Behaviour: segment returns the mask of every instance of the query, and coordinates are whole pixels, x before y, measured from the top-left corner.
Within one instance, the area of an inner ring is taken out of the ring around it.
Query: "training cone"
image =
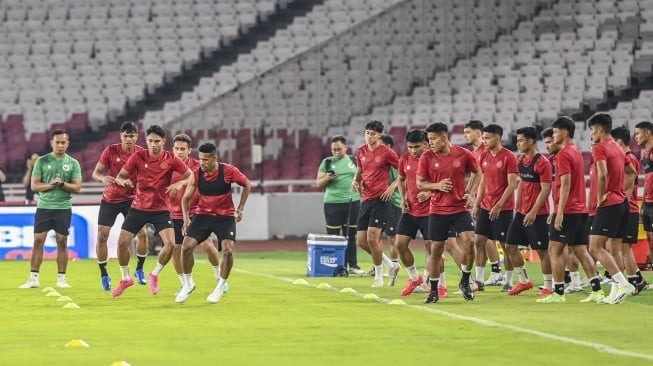
[[[315,287],[322,289],[327,288],[331,288],[332,286],[327,283],[324,282],[319,284]]]
[[[89,344],[84,341],[80,339],[75,339],[70,341],[64,346],[69,347],[74,347],[85,348],[89,347]]]
[[[406,303],[404,301],[397,299],[390,301],[389,304],[394,305],[406,305]]]
[[[302,279],[298,279],[296,280],[291,284],[298,285],[308,285],[308,282],[306,280]]]
[[[56,291],[51,291],[45,294],[46,297],[59,297],[62,295]]]
[[[347,287],[340,290],[341,293],[356,293],[356,290],[352,289],[354,288]]]
[[[59,302],[72,302],[72,299],[70,297],[66,296],[61,296],[56,300]]]
[[[42,289],[41,292],[51,292],[55,291],[55,289],[51,287],[46,287]]]
[[[130,364],[125,361],[117,361],[113,362],[110,366],[131,366]]]
[[[363,298],[368,299],[377,299],[379,298],[376,294],[370,293],[368,293],[364,295]]]
[[[80,307],[80,306],[73,302],[69,302],[62,306],[62,308],[71,309],[79,309]]]

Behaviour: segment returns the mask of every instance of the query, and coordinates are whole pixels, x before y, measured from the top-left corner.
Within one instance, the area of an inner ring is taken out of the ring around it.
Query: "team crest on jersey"
[[[62,167],[63,171],[67,172],[70,171],[70,166],[68,164],[64,164]]]
[[[356,166],[351,162],[348,163],[348,168],[350,169],[354,169]]]
[[[503,164],[502,165],[502,161],[498,161],[496,164],[496,165],[497,168],[501,168]]]
[[[377,156],[376,158],[375,156],[375,161],[376,163],[380,163],[381,162],[381,158]]]
[[[459,160],[455,160],[453,163],[453,167],[457,168],[461,166],[461,162]]]
[[[162,169],[166,169],[168,166],[166,162],[164,162],[160,164],[160,166]]]

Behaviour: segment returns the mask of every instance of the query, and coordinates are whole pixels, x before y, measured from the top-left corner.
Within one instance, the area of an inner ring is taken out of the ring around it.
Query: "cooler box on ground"
[[[308,234],[307,241],[307,277],[333,277],[342,269],[346,270],[345,263],[345,253],[347,245],[347,241],[345,237],[337,235],[317,234]]]

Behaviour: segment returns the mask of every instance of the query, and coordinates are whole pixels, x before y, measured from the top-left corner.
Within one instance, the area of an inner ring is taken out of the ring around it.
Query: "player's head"
[[[517,137],[517,147],[520,152],[525,153],[532,150],[536,144],[537,134],[537,130],[533,127],[523,127],[516,130]]]
[[[366,124],[365,129],[365,140],[368,145],[376,145],[381,138],[384,128],[383,123],[377,120],[371,120]]]
[[[571,118],[566,116],[562,116],[553,122],[552,126],[553,130],[553,140],[555,144],[560,144],[564,143],[566,138],[573,139],[575,130],[575,122]]]
[[[191,152],[191,139],[188,135],[184,134],[177,134],[173,139],[173,151],[175,155],[184,161],[188,158]]]
[[[50,140],[51,147],[53,152],[56,156],[62,156],[66,152],[70,142],[69,140],[69,136],[66,130],[62,129],[57,129],[52,132]]]
[[[423,153],[428,147],[428,138],[426,132],[420,130],[411,130],[407,133],[406,137],[407,149],[412,156],[419,159]]]
[[[133,122],[129,121],[123,123],[120,128],[120,136],[121,142],[123,146],[126,150],[130,151],[135,144],[138,138],[138,126]]]
[[[624,126],[620,126],[620,127],[613,128],[610,133],[613,138],[623,147],[628,147],[630,144],[631,136],[630,132],[628,128]]]
[[[610,115],[606,113],[599,112],[591,116],[587,121],[587,125],[590,129],[591,137],[591,141],[595,144],[600,142],[602,137],[606,134],[609,135],[612,129],[612,120]]]
[[[336,135],[331,138],[330,141],[331,152],[336,159],[341,159],[346,156],[347,150],[347,145],[346,138],[341,135]]]
[[[437,153],[443,151],[448,144],[448,129],[447,125],[441,122],[437,122],[429,125],[425,130],[427,134],[428,138],[429,146],[431,150]]]
[[[653,137],[653,123],[647,121],[643,121],[635,124],[635,139],[638,146],[645,146]]]
[[[553,129],[554,128],[550,127],[543,130],[542,129],[541,136],[542,138],[547,150],[549,154],[557,154],[560,149],[559,145],[556,145],[553,141]]]
[[[387,146],[391,149],[394,145],[394,139],[391,135],[385,134],[386,135],[382,135],[381,140],[382,144]]]
[[[208,142],[199,146],[198,150],[199,152],[199,157],[201,168],[204,171],[214,172],[213,171],[217,165],[218,158],[216,145],[210,142]]]
[[[491,124],[483,127],[483,140],[488,149],[493,149],[501,146],[501,140],[503,133],[503,128],[496,124]]]
[[[467,144],[471,144],[475,145],[479,144],[482,139],[482,134],[484,126],[483,122],[476,120],[471,120],[464,125],[463,135],[465,140]]]
[[[165,143],[165,131],[162,126],[156,125],[151,125],[146,131],[146,140],[149,152],[154,156],[158,156],[161,152]]]

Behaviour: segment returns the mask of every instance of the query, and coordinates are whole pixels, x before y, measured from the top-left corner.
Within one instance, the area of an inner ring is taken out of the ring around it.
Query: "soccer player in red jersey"
[[[170,196],[169,203],[171,217],[175,234],[175,244],[172,257],[173,261],[173,265],[179,277],[182,287],[184,283],[182,274],[183,270],[181,262],[181,246],[183,242],[184,236],[182,232],[183,224],[182,199],[185,192],[185,187],[175,194]],[[191,143],[191,139],[188,135],[180,134],[173,137],[173,153],[185,163],[187,167],[191,170],[200,165],[200,161],[189,156],[192,152]],[[213,268],[215,274],[216,282],[220,275],[219,254],[217,249],[210,238],[200,244],[203,249],[206,253],[207,257]],[[199,194],[197,193],[191,199],[191,215],[196,208],[199,202]],[[184,177],[177,172],[173,173],[172,184],[184,179]]]
[[[649,265],[653,268],[653,123],[646,121],[635,124],[635,138],[638,145],[643,148],[641,159],[641,165],[645,174],[644,189],[644,195],[643,202],[640,213],[643,227],[646,232],[649,249]]]
[[[566,301],[564,294],[564,271],[566,260],[564,253],[564,247],[569,246],[582,265],[591,282],[593,293],[601,291],[601,285],[594,261],[587,250],[588,236],[588,215],[584,173],[584,164],[582,154],[573,142],[575,123],[571,118],[564,116],[557,119],[553,124],[553,143],[559,146],[560,150],[556,155],[554,168],[555,178],[553,189],[554,213],[549,233],[549,250],[554,278],[554,293],[536,301],[546,303],[557,303]],[[592,301],[587,299],[581,301]]]
[[[135,145],[138,138],[138,128],[134,122],[126,122],[121,125],[120,132],[121,143],[110,145],[104,149],[96,165],[92,175],[94,180],[101,182],[105,185],[98,215],[98,234],[96,246],[96,254],[101,276],[101,282],[104,291],[111,291],[111,279],[106,270],[108,255],[107,241],[111,228],[114,224],[118,214],[122,214],[124,219],[127,214],[134,198],[134,189],[130,187],[123,187],[116,184],[115,178],[134,151],[144,150],[141,146]],[[148,238],[146,229],[138,231],[138,238],[136,247],[137,265],[134,275],[140,284],[145,285],[146,283],[143,267],[148,252]]]
[[[635,153],[630,150],[630,144],[631,134],[627,127],[622,126],[612,129],[611,134],[614,139],[625,153],[626,159],[626,165],[631,164],[635,170],[630,171],[627,169],[624,178],[624,190],[629,201],[629,207],[626,220],[622,225],[621,238],[616,238],[612,240],[611,248],[615,246],[621,246],[620,250],[623,261],[622,265],[626,272],[630,283],[636,287],[638,293],[645,289],[648,284],[643,278],[636,262],[631,246],[638,242],[639,219],[638,192],[638,181],[637,176],[641,167],[639,159]],[[618,250],[610,249],[613,253]]]
[[[474,207],[472,211],[472,217],[476,219],[476,233],[475,246],[476,250],[482,250],[488,240],[499,241],[505,253],[505,241],[509,226],[513,219],[514,199],[514,194],[517,184],[518,169],[516,155],[501,145],[503,130],[499,125],[491,124],[483,128],[483,137],[487,150],[481,154],[479,164],[482,174]],[[513,268],[509,256],[505,256],[506,279],[502,291],[506,292],[512,290],[512,272]]]
[[[213,232],[217,237],[223,249],[223,263],[217,286],[212,293],[208,295],[207,301],[211,303],[217,303],[221,298],[233,264],[233,251],[236,239],[236,223],[242,220],[244,207],[251,189],[249,181],[245,175],[237,168],[232,165],[218,162],[217,147],[212,143],[205,143],[199,147],[199,154],[200,166],[193,169],[194,180],[187,187],[182,202],[185,236],[182,248],[183,269],[185,284],[176,297],[176,302],[180,303],[186,300],[195,287],[192,275],[194,260],[193,252],[198,243],[205,241]],[[243,187],[237,209],[234,206],[231,190],[233,182]],[[190,201],[194,194],[196,189],[199,193],[200,199],[194,216],[190,219],[191,214]]]
[[[626,165],[626,157],[624,152],[611,136],[612,120],[608,113],[596,113],[588,119],[587,124],[590,128],[592,141],[595,144],[592,151],[596,176],[596,214],[591,224],[589,250],[591,255],[604,266],[612,278],[614,285],[609,297],[596,300],[604,303],[617,304],[629,295],[635,292],[635,287],[629,283],[618,264],[622,262],[620,253],[614,253],[620,257],[618,262],[606,248],[606,244],[609,238],[620,237],[621,225],[626,222],[629,204],[624,191],[624,173],[637,174],[631,163]]]
[[[365,136],[366,144],[359,147],[356,153],[358,170],[352,185],[352,191],[361,193],[361,205],[357,221],[357,244],[364,250],[371,254],[374,266],[375,276],[372,287],[383,287],[382,265],[385,264],[391,277],[399,270],[399,264],[391,261],[383,252],[381,241],[381,234],[386,224],[388,201],[384,201],[381,197],[387,189],[391,167],[398,168],[398,156],[392,149],[380,143],[381,138],[384,127],[380,121],[372,120],[365,125]]]
[[[549,279],[549,291],[552,273],[548,249],[549,240],[547,219],[549,214],[548,198],[551,190],[552,170],[551,164],[548,159],[540,154],[536,148],[537,131],[532,127],[524,127],[517,130],[517,148],[522,154],[518,161],[518,167],[521,180],[517,191],[516,208],[516,213],[508,231],[506,239],[506,254],[510,259],[519,276],[519,281],[515,287],[507,293],[511,295],[517,295],[522,292],[533,288],[533,283],[529,279],[524,266],[524,260],[518,249],[518,245],[529,244],[532,250],[536,250],[540,258],[541,269],[544,277]]]
[[[161,237],[164,246],[159,254],[159,259],[154,270],[149,275],[150,289],[153,294],[158,294],[158,274],[170,259],[174,244],[174,232],[168,206],[169,196],[175,194],[183,187],[193,184],[192,172],[182,161],[170,152],[163,150],[165,142],[165,131],[160,125],[152,125],[146,131],[146,140],[148,149],[133,153],[114,181],[119,185],[125,187],[135,187],[136,194],[131,207],[123,224],[118,241],[118,256],[122,277],[118,287],[111,294],[115,297],[121,295],[125,289],[133,285],[133,280],[130,276],[128,264],[130,255],[129,246],[136,233],[147,223],[152,224]],[[171,185],[174,171],[183,175],[185,179]],[[134,182],[128,178],[134,178]]]
[[[485,285],[492,286],[500,285],[503,278],[499,264],[500,256],[495,241],[488,239],[484,244],[480,243],[475,249],[475,260],[476,264],[475,285],[482,292]],[[483,139],[483,133],[484,123],[478,120],[471,120],[465,124],[463,132],[466,143],[472,146],[472,153],[479,163],[480,157],[487,149]],[[485,272],[485,265],[489,258],[491,266],[491,273],[486,283],[484,282]],[[473,192],[474,196],[478,192]]]
[[[430,212],[428,223],[428,235],[431,242],[431,251],[429,261],[429,268],[431,291],[424,303],[436,303],[439,299],[437,291],[444,244],[448,237],[450,232],[458,233],[462,241],[463,249],[463,256],[462,263],[473,263],[474,257],[473,237],[474,224],[469,211],[472,198],[471,192],[478,188],[480,170],[477,161],[469,150],[451,144],[448,138],[448,126],[443,123],[433,123],[427,127],[426,131],[428,136],[430,149],[421,156],[418,167],[417,176],[417,189],[431,191]],[[462,277],[459,284],[463,297],[467,300],[474,300],[474,294],[470,286],[470,272],[466,266],[462,265]],[[467,172],[471,173],[470,179],[465,184],[465,177]]]

